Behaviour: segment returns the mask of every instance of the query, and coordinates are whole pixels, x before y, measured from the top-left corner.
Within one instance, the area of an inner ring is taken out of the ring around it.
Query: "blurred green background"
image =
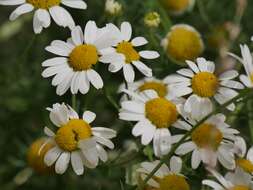
[[[63,176],[51,175],[41,175],[33,173],[24,184],[18,185],[14,180],[17,175],[24,178],[24,169],[28,167],[26,159],[26,153],[29,146],[32,142],[43,135],[43,127],[52,125],[49,120],[46,108],[57,102],[65,102],[71,104],[71,95],[67,93],[61,97],[55,95],[55,88],[51,86],[51,79],[43,79],[41,75],[42,70],[41,63],[46,59],[53,56],[43,49],[53,40],[57,39],[66,40],[70,35],[69,30],[57,26],[53,21],[50,27],[38,35],[34,35],[32,27],[32,14],[27,14],[12,22],[8,20],[10,13],[14,10],[14,6],[0,6],[0,134],[0,189],[4,190],[57,189],[67,190],[82,189],[97,190],[122,189],[125,182],[125,169],[145,158],[143,154],[139,154],[131,159],[133,152],[122,156],[121,162],[117,164],[105,164],[100,166],[95,170],[86,170],[83,176],[75,176],[71,168]],[[245,1],[227,0],[197,0],[193,10],[177,17],[169,15],[166,9],[160,6],[156,0],[119,0],[123,5],[123,13],[115,17],[105,14],[104,9],[105,0],[86,0],[89,8],[85,11],[68,8],[77,24],[83,27],[88,20],[95,20],[98,26],[104,26],[107,22],[112,22],[118,25],[123,21],[131,22],[135,36],[145,36],[150,42],[145,48],[159,51],[162,56],[154,61],[146,61],[147,65],[153,68],[154,76],[161,78],[176,71],[180,67],[168,59],[160,45],[160,40],[165,36],[172,24],[185,23],[192,25],[202,34],[206,48],[203,56],[210,60],[214,60],[221,69],[227,65],[222,64],[223,60],[219,50],[225,45],[229,51],[239,53],[239,43],[246,43],[250,45],[250,38],[253,33],[253,0],[248,1],[241,18],[238,6]],[[114,128],[119,133],[118,137],[114,141],[117,149],[112,153],[112,158],[118,155],[119,150],[122,150],[126,140],[134,139],[131,134],[131,126],[119,120],[117,116],[118,112],[110,102],[111,98],[118,102],[120,96],[117,92],[117,88],[122,82],[122,73],[112,74],[108,72],[105,65],[100,64],[97,69],[102,76],[105,86],[103,90],[92,89],[87,95],[78,95],[80,112],[85,109],[93,110],[97,115],[96,125]],[[161,15],[162,25],[156,29],[148,29],[143,22],[144,15],[151,11],[156,11]],[[197,172],[185,167],[185,174],[189,177],[192,189],[200,189],[200,182],[202,178],[201,172],[204,171],[200,168]],[[233,117],[233,125],[248,135],[247,116],[245,111]],[[230,38],[229,29],[230,24],[240,28],[240,33],[234,40]],[[245,138],[251,143],[249,135]],[[131,186],[124,186],[126,190]]]

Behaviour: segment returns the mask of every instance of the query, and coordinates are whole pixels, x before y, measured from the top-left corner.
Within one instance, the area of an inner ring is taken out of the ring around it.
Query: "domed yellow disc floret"
[[[217,149],[222,141],[223,137],[223,135],[220,130],[213,125],[211,124],[204,123],[195,129],[191,135],[192,141],[200,148],[206,148],[214,150],[218,150]]]
[[[119,53],[124,54],[126,63],[131,63],[133,61],[138,61],[140,58],[140,56],[138,52],[134,49],[133,45],[129,42],[124,41],[117,45],[116,51]]]
[[[246,186],[245,186],[237,185],[239,186],[235,186],[228,190],[250,190],[250,188]]]
[[[61,2],[61,0],[26,0],[26,2],[32,4],[35,8],[42,9],[48,9],[54,6],[56,6],[60,4]]]
[[[161,0],[162,4],[168,9],[173,12],[182,12],[186,10],[191,4],[191,1],[193,0]]]
[[[146,102],[145,108],[146,116],[157,128],[167,128],[169,127],[177,120],[178,114],[175,104],[164,98],[155,98]]]
[[[236,164],[240,167],[246,172],[251,173],[253,172],[253,163],[250,161],[246,159],[240,158],[236,160]]]
[[[142,91],[140,92],[147,90],[154,90],[158,93],[159,97],[165,97],[168,92],[166,91],[168,91],[166,85],[160,82],[145,82],[144,84],[139,87],[139,91]]]
[[[54,170],[51,168],[53,167],[47,167],[44,163],[44,157],[47,152],[54,146],[52,143],[48,142],[47,143],[45,138],[40,138],[31,144],[29,148],[27,153],[27,157],[28,165],[32,168],[37,172],[41,174],[49,173]]]
[[[171,175],[168,175],[163,178],[158,178],[158,182],[160,186],[158,189],[161,190],[188,190],[190,189],[189,185],[183,176],[178,175],[174,174],[169,174]]]
[[[204,48],[203,43],[201,37],[197,31],[190,26],[180,25],[173,27],[169,34],[167,35],[167,39],[165,39],[166,43],[164,43],[164,47],[166,50],[168,55],[178,61],[182,61],[183,62],[186,60],[195,60],[202,53]]]
[[[207,72],[200,72],[193,76],[191,83],[192,81],[192,88],[194,93],[201,97],[212,97],[215,95],[219,85],[219,82],[217,78],[214,74]]]
[[[91,137],[92,133],[90,125],[83,120],[79,119],[72,119],[65,125],[59,128],[59,129],[56,134],[55,139],[56,142],[59,147],[66,151],[73,151],[77,149],[78,147],[78,141],[81,140]]]
[[[98,53],[96,47],[92,45],[88,45],[86,44],[84,45],[80,45],[74,48],[70,54],[69,57],[69,64],[74,70],[79,71],[87,70],[89,69],[98,62]]]

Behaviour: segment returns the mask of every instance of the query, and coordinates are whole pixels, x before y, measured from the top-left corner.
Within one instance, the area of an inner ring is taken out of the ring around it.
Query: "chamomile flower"
[[[154,59],[159,57],[158,52],[154,51],[142,51],[138,52],[135,47],[143,46],[149,42],[143,37],[136,37],[131,40],[132,34],[132,28],[131,24],[127,22],[123,22],[121,25],[120,31],[115,25],[114,29],[114,33],[118,38],[118,43],[113,45],[115,48],[107,50],[102,56],[100,61],[104,63],[110,64],[108,68],[109,71],[114,73],[119,71],[119,70],[123,69],[124,78],[128,82],[133,82],[135,77],[134,66],[143,74],[148,77],[152,77],[152,70],[145,65],[141,60],[141,58],[148,59]]]
[[[52,143],[47,141],[47,138],[39,138],[32,143],[28,149],[27,154],[27,161],[29,166],[36,172],[40,174],[50,173],[52,171],[52,167],[48,167],[44,162],[44,157],[47,151],[48,151],[55,145]]]
[[[67,169],[70,162],[74,171],[77,175],[82,175],[84,171],[84,166],[90,168],[94,168],[98,165],[99,159],[106,163],[108,157],[103,145],[113,150],[114,146],[110,139],[116,136],[116,132],[112,129],[101,127],[91,127],[91,124],[94,120],[96,116],[93,112],[87,111],[84,112],[82,118],[79,118],[78,114],[69,106],[62,104],[53,104],[53,108],[47,108],[50,112],[50,119],[58,128],[57,132],[55,133],[48,128],[46,126],[44,130],[49,137],[51,141],[55,144],[54,147],[47,152],[44,158],[44,162],[45,162],[47,166],[52,166],[55,162],[55,171],[59,174],[63,174]]]
[[[201,55],[204,49],[204,44],[203,42],[200,34],[196,29],[189,25],[183,24],[177,24],[172,27],[166,37],[162,40],[161,44],[168,56],[178,61],[183,62],[186,60],[194,60]]]
[[[111,15],[115,15],[119,14],[122,10],[122,5],[118,2],[114,0],[106,0],[105,5],[105,9],[106,13],[107,13]]]
[[[153,139],[153,146],[154,152],[156,156],[160,157],[168,153],[173,143],[174,139],[171,135],[169,128],[173,126],[179,128],[184,128],[178,117],[179,115],[177,108],[177,105],[181,103],[180,100],[173,100],[160,97],[158,95],[155,91],[151,90],[147,90],[142,92],[138,94],[134,92],[127,90],[123,91],[133,98],[132,99],[121,103],[121,107],[119,117],[121,120],[132,121],[138,122],[136,123],[132,130],[132,134],[135,136],[141,136],[141,143],[144,145],[148,145]]]
[[[239,132],[237,130],[233,129],[225,122],[226,118],[224,114],[216,114],[207,119],[207,120],[196,128],[191,134],[189,139],[185,142],[180,145],[176,151],[176,154],[180,155],[184,155],[192,151],[191,161],[191,165],[193,169],[197,169],[201,162],[202,162],[210,167],[215,167],[217,163],[217,159],[226,169],[235,169],[234,147],[233,143],[236,137]],[[199,108],[194,105],[192,105],[196,113],[189,113],[185,112],[183,106],[180,104],[179,109],[180,114],[190,123],[185,129],[189,131],[192,129],[192,126],[196,125],[197,121],[201,120],[205,115],[201,114],[205,107]],[[198,113],[199,113],[199,117],[196,117]],[[209,112],[203,111],[207,114]]]
[[[12,13],[10,16],[10,21],[17,19],[20,15],[31,12],[31,11],[35,10],[34,16],[33,19],[33,28],[35,33],[40,33],[43,29],[44,28],[48,28],[50,25],[51,21],[51,17],[52,17],[56,24],[63,27],[69,27],[70,29],[74,27],[75,25],[74,21],[72,17],[67,10],[60,6],[60,4],[66,5],[66,6],[78,9],[86,9],[87,7],[86,3],[82,0],[0,0],[0,5],[19,5]]]
[[[246,72],[246,75],[242,74],[241,76],[240,74],[240,79],[243,84],[247,87],[249,88],[253,88],[253,65],[252,56],[248,46],[246,45],[242,45],[240,46],[241,50],[242,58],[240,58],[236,55],[230,53],[230,55],[234,57],[240,61],[243,65]]]
[[[160,0],[160,1],[165,8],[171,13],[175,15],[179,15],[184,13],[185,11],[189,10],[194,6],[195,0]]]
[[[55,40],[48,46],[46,48],[47,51],[57,55],[58,56],[47,60],[42,63],[42,67],[48,67],[43,71],[42,76],[45,78],[53,76],[52,85],[57,87],[56,92],[58,95],[62,95],[70,88],[72,94],[77,94],[79,90],[82,94],[86,94],[90,88],[90,83],[97,89],[103,88],[103,81],[99,74],[94,70],[94,66],[98,64],[101,58],[101,51],[115,43],[113,35],[111,35],[110,24],[105,27],[101,29],[97,27],[94,21],[89,21],[86,25],[83,35],[82,29],[78,25],[73,29],[71,33],[71,38],[66,42],[59,40]]]
[[[157,12],[150,12],[146,14],[144,18],[144,24],[149,27],[154,28],[158,27],[161,21],[160,16]]]
[[[253,174],[253,147],[249,148],[248,153],[247,150],[247,146],[245,140],[241,137],[237,137],[235,141],[235,150],[238,157],[236,160],[236,165],[242,169],[246,172]]]
[[[239,169],[240,168],[236,169],[234,173],[229,173],[224,177],[220,174],[214,170],[209,169],[209,170],[213,176],[217,179],[218,182],[215,182],[217,181],[207,179],[202,181],[202,184],[210,187],[215,190],[253,190],[252,179],[252,177],[248,174]]]
[[[127,88],[129,90],[138,93],[142,92],[146,90],[155,90],[159,97],[163,97],[169,99],[171,99],[176,96],[173,93],[172,86],[170,86],[163,80],[158,79],[153,77],[147,77],[143,79],[132,83],[128,83]],[[119,90],[120,94],[125,88],[126,90],[126,85],[124,84],[120,85],[118,92]],[[122,100],[127,100],[127,96],[125,93],[122,98]]]
[[[182,162],[181,158],[174,156],[170,159],[170,167],[166,166],[168,165],[163,164],[160,168],[148,182],[147,184],[151,187],[161,190],[171,190],[169,189],[178,190],[188,190],[191,188],[186,180],[186,177],[181,174]],[[158,164],[159,160],[152,162],[145,162],[141,163],[141,167],[136,171],[139,173],[141,180],[144,180]]]
[[[238,76],[238,72],[235,70],[229,70],[225,72],[218,76],[214,73],[215,69],[215,65],[214,63],[203,58],[197,58],[197,65],[191,61],[185,61],[190,68],[190,69],[183,68],[177,71],[178,74],[170,75],[164,80],[169,84],[173,85],[173,91],[177,96],[181,96],[190,95],[186,101],[185,108],[192,107],[191,104],[197,105],[198,104],[204,105],[212,107],[212,103],[211,99],[215,99],[219,104],[223,104],[230,100],[239,94],[233,89],[243,89],[244,87],[240,82],[233,80]],[[234,110],[235,106],[234,104],[230,104],[227,108],[230,110]],[[186,111],[191,112],[191,109]]]

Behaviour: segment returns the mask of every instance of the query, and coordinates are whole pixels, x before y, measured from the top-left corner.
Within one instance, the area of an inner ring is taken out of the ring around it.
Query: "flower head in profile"
[[[163,164],[160,168],[148,182],[147,185],[155,189],[164,190],[171,190],[169,189],[178,190],[190,190],[190,187],[187,181],[185,176],[184,176],[180,173],[182,168],[182,162],[181,158],[174,156],[170,159],[170,161],[169,168],[167,165]],[[152,171],[158,164],[159,160],[152,162],[145,162],[141,163],[141,167],[136,171],[139,173],[140,179],[141,180],[143,181]]]
[[[235,167],[234,145],[234,141],[239,133],[236,129],[232,129],[225,121],[226,119],[225,115],[221,114],[217,114],[211,116],[204,122],[195,128],[188,139],[177,148],[176,154],[180,155],[184,155],[192,152],[191,161],[191,165],[193,169],[197,169],[201,162],[212,168],[216,166],[218,160],[226,169],[234,169]],[[190,131],[197,123],[199,121],[212,111],[210,110],[204,110],[207,108],[203,107],[199,108],[194,105],[192,105],[195,111],[190,113],[185,112],[184,107],[180,104],[179,109],[180,114],[188,121],[187,131]]]
[[[66,6],[78,9],[86,9],[87,7],[86,3],[82,0],[1,0],[0,5],[19,5],[12,13],[10,16],[10,20],[14,20],[16,19],[21,15],[32,11],[35,10],[34,16],[33,19],[33,28],[35,33],[39,33],[45,28],[49,27],[51,22],[51,17],[52,17],[56,24],[63,27],[69,27],[70,29],[74,27],[75,25],[74,21],[71,15],[64,8],[59,5],[62,4]]]
[[[241,137],[237,137],[235,140],[235,151],[238,157],[236,159],[236,163],[237,167],[241,168],[242,169],[246,172],[250,174],[253,174],[253,147],[249,148],[247,152],[247,146],[245,140]]]
[[[86,94],[90,88],[90,83],[97,89],[103,88],[103,81],[99,74],[95,71],[94,66],[98,64],[101,58],[101,52],[106,48],[110,47],[114,43],[114,37],[111,35],[110,24],[103,28],[98,28],[94,21],[90,21],[86,24],[84,32],[83,34],[81,27],[77,26],[73,29],[71,33],[71,38],[67,42],[59,40],[55,40],[48,46],[46,48],[47,51],[57,55],[58,56],[47,60],[42,63],[42,67],[48,67],[43,71],[42,76],[46,78],[49,77],[54,76],[52,83],[53,86],[57,86],[56,92],[58,95],[62,95],[70,88],[72,94],[77,94],[79,90],[82,94]]]
[[[215,180],[216,181],[207,179],[202,181],[202,184],[210,187],[214,190],[251,190],[253,189],[252,182],[252,177],[248,174],[244,172],[240,168],[236,169],[234,173],[230,173],[232,172],[227,173],[225,177],[224,177],[216,171],[211,169],[208,170],[212,173],[211,174],[217,179]]]
[[[154,152],[156,156],[160,157],[168,153],[174,140],[175,140],[176,136],[171,136],[170,130],[169,130],[171,126],[178,128],[184,128],[183,124],[179,118],[179,114],[177,108],[178,104],[180,104],[182,100],[172,99],[168,99],[164,97],[159,97],[157,93],[153,90],[146,90],[140,93],[137,93],[126,90],[124,90],[132,99],[121,102],[121,107],[119,117],[121,120],[132,121],[138,122],[134,126],[131,133],[135,136],[141,136],[141,143],[144,145],[148,145],[153,139],[153,146]]]
[[[253,62],[251,53],[248,46],[246,45],[242,45],[240,46],[241,50],[242,58],[241,58],[234,54],[230,53],[229,54],[234,57],[242,63],[246,72],[246,76],[245,74],[240,75],[240,79],[243,84],[247,87],[249,88],[253,88]]]
[[[49,150],[44,157],[44,161],[47,166],[52,166],[55,162],[55,171],[59,174],[63,174],[67,169],[70,162],[74,171],[78,175],[82,175],[84,171],[84,166],[91,168],[95,168],[98,164],[99,160],[106,162],[108,157],[103,145],[113,150],[114,146],[110,139],[116,137],[116,132],[112,129],[101,127],[92,127],[91,124],[95,119],[96,116],[93,112],[87,111],[84,112],[81,119],[78,115],[71,107],[64,104],[57,104],[59,103],[53,105],[53,108],[47,108],[50,112],[50,118],[53,123],[59,128],[55,133],[51,130],[45,126],[44,132],[49,136],[50,140],[54,143],[54,147]]]
[[[158,27],[161,21],[160,19],[160,15],[156,12],[150,12],[146,14],[144,18],[144,24],[149,27],[153,28],[154,26],[154,28]]]
[[[122,10],[122,5],[118,2],[114,0],[106,0],[105,5],[105,9],[106,13],[110,14],[111,15],[118,15]]]
[[[101,62],[109,64],[109,71],[114,73],[119,71],[119,70],[123,69],[124,78],[128,82],[133,82],[135,77],[134,66],[143,74],[148,77],[152,77],[152,70],[145,65],[141,60],[142,58],[147,59],[154,59],[159,57],[159,54],[155,51],[137,51],[135,47],[143,46],[149,42],[143,37],[136,37],[131,40],[132,34],[132,28],[131,24],[127,22],[123,22],[119,30],[115,25],[114,28],[114,33],[118,38],[118,43],[114,44],[114,48],[111,48],[104,52],[103,56],[101,58]]]
[[[196,29],[189,25],[183,24],[177,24],[172,27],[166,36],[162,41],[161,44],[168,56],[169,57],[177,61],[182,62],[183,62],[187,60],[194,60],[201,55],[204,49],[204,44],[202,38],[200,34]]]
[[[186,62],[190,69],[186,68],[181,69],[176,72],[179,74],[174,74],[167,77],[165,81],[173,86],[173,91],[177,96],[181,96],[190,95],[187,100],[184,106],[188,108],[193,107],[188,105],[195,105],[200,104],[206,106],[212,107],[212,99],[215,99],[219,104],[223,104],[235,97],[239,94],[235,89],[242,89],[245,87],[239,82],[234,79],[240,74],[235,70],[229,70],[225,72],[218,76],[214,73],[215,69],[215,65],[214,63],[203,58],[197,58],[197,64],[191,61],[186,61]],[[230,104],[227,108],[230,110],[234,110],[235,106],[234,104]],[[193,110],[188,110],[186,111],[190,112]]]

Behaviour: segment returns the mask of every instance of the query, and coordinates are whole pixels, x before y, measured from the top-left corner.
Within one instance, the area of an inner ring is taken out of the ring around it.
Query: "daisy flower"
[[[194,105],[200,104],[212,107],[212,103],[211,99],[214,98],[219,104],[223,104],[230,100],[239,94],[233,89],[243,89],[244,87],[240,82],[233,80],[238,76],[238,72],[235,70],[229,70],[225,72],[218,76],[214,73],[215,69],[215,65],[214,63],[203,58],[197,58],[197,65],[191,61],[185,61],[190,68],[191,69],[185,68],[181,69],[176,72],[179,74],[174,74],[167,77],[165,81],[173,86],[173,91],[177,96],[181,96],[190,95],[185,103],[185,107],[193,107],[189,105],[195,104]],[[226,108],[230,110],[235,110],[235,104],[231,104]],[[186,111],[191,112],[191,109]]]
[[[240,169],[236,169],[234,173],[229,173],[224,177],[216,171],[209,169],[209,170],[213,176],[218,180],[216,181],[207,179],[202,181],[202,184],[210,187],[215,190],[253,190],[252,181],[252,177],[248,174],[244,172]]]
[[[153,144],[154,152],[156,156],[160,157],[168,153],[171,147],[171,145],[175,139],[171,135],[169,128],[172,126],[179,128],[184,128],[179,118],[178,119],[179,114],[177,109],[177,105],[181,103],[180,100],[173,100],[160,97],[158,95],[154,90],[148,90],[144,91],[139,94],[132,92],[128,90],[123,91],[133,98],[130,100],[124,101],[121,103],[121,107],[119,117],[121,120],[132,121],[138,122],[136,123],[132,130],[132,134],[137,137],[137,136],[141,136],[141,143],[144,145],[148,145],[153,139]]]
[[[43,71],[42,76],[45,78],[53,76],[52,85],[57,87],[56,92],[58,95],[62,95],[70,88],[72,94],[77,94],[79,90],[82,94],[86,94],[89,90],[90,86],[90,82],[97,90],[103,87],[103,81],[99,74],[93,69],[96,64],[100,61],[101,57],[100,55],[103,49],[110,47],[111,45],[115,43],[113,39],[114,39],[110,29],[110,23],[105,27],[101,29],[97,28],[97,27],[94,21],[90,21],[85,25],[84,35],[79,25],[72,30],[71,34],[71,38],[66,42],[59,40],[54,40],[50,45],[45,48],[47,51],[57,55],[58,56],[47,60],[42,63],[42,67],[48,67]]]
[[[235,141],[235,151],[238,156],[238,158],[236,160],[236,165],[242,169],[246,172],[253,174],[253,147],[249,148],[248,153],[247,150],[247,146],[245,140],[241,137],[237,137]]]
[[[204,50],[204,44],[201,36],[199,32],[193,27],[189,25],[183,24],[177,24],[172,27],[166,36],[161,42],[161,44],[168,56],[168,57],[172,58],[177,61],[183,62],[186,60],[194,60],[201,55]],[[174,1],[172,2],[176,2],[178,1]]]
[[[233,143],[236,137],[235,135],[239,133],[237,130],[233,129],[225,122],[226,118],[224,114],[216,114],[207,119],[205,122],[200,125],[193,131],[188,139],[177,148],[176,154],[180,155],[184,155],[192,151],[191,160],[191,165],[193,169],[197,169],[201,162],[202,162],[210,167],[215,167],[217,163],[217,159],[226,169],[235,169],[234,147]],[[197,120],[195,120],[197,113],[191,114],[184,112],[182,104],[181,106],[180,104],[179,109],[180,114],[190,123],[186,128],[189,132],[192,128],[192,126],[196,125],[197,121],[201,120],[205,116],[200,114],[204,108],[201,109],[197,108],[193,105],[199,114],[200,115]]]
[[[79,118],[78,114],[69,106],[65,105],[64,103],[60,104],[53,104],[53,108],[47,108],[50,112],[50,118],[53,123],[59,128],[55,133],[45,126],[44,132],[50,137],[50,141],[54,143],[54,147],[47,152],[44,158],[44,162],[45,162],[47,166],[52,166],[55,162],[55,169],[56,173],[63,174],[67,169],[70,161],[74,172],[78,175],[82,175],[84,171],[84,165],[89,168],[94,168],[98,165],[99,159],[106,163],[108,157],[103,145],[113,150],[114,146],[110,139],[115,137],[116,133],[114,130],[102,127],[92,127],[91,124],[94,120],[96,116],[95,113],[88,111],[84,111],[82,118]]]
[[[131,91],[138,93],[142,92],[146,90],[155,90],[159,97],[164,97],[168,99],[175,97],[173,93],[172,87],[169,85],[163,80],[158,79],[154,77],[147,77],[143,79],[132,83],[128,83],[127,88],[130,92]],[[125,84],[121,84],[118,91],[119,93],[123,92],[124,89],[126,89],[126,85]],[[125,100],[127,100],[127,98],[125,94],[124,94],[122,99]]]
[[[113,73],[117,72],[121,69],[123,69],[124,76],[126,81],[129,82],[133,82],[135,77],[135,73],[133,67],[134,66],[143,74],[148,77],[152,77],[152,70],[145,65],[141,60],[141,58],[148,59],[154,59],[159,57],[159,56],[158,52],[154,51],[143,51],[137,52],[136,47],[142,46],[148,43],[148,41],[143,37],[136,37],[131,40],[132,33],[132,29],[131,24],[127,22],[123,22],[121,25],[120,31],[116,26],[114,26],[114,30],[115,34],[118,38],[118,43],[113,45],[116,47],[112,49],[108,49],[108,51],[104,53],[102,57],[101,58],[101,62],[110,64],[108,70]]]
[[[170,159],[170,161],[169,168],[167,165],[163,164],[160,168],[148,182],[147,184],[151,187],[156,188],[160,190],[167,190],[171,189],[180,190],[187,190],[191,189],[185,177],[180,173],[182,168],[182,162],[181,158],[174,156]],[[137,170],[142,181],[143,180],[144,180],[158,164],[159,160],[152,162],[145,162],[141,163],[141,167]]]
[[[19,16],[32,11],[35,9],[35,11],[33,19],[33,28],[35,33],[41,33],[42,30],[49,27],[51,22],[51,17],[52,17],[56,24],[63,27],[69,27],[70,29],[74,27],[75,25],[74,21],[72,17],[67,10],[60,6],[60,4],[62,4],[66,6],[78,9],[86,9],[87,7],[86,3],[82,0],[0,0],[0,5],[20,5],[11,13],[10,18],[11,22],[12,21],[18,18]]]
[[[241,50],[242,58],[238,57],[237,55],[230,53],[228,54],[234,57],[242,63],[246,72],[246,75],[242,74],[241,76],[240,74],[240,79],[243,84],[247,87],[249,88],[253,88],[253,65],[252,56],[248,46],[246,45],[240,45]]]

